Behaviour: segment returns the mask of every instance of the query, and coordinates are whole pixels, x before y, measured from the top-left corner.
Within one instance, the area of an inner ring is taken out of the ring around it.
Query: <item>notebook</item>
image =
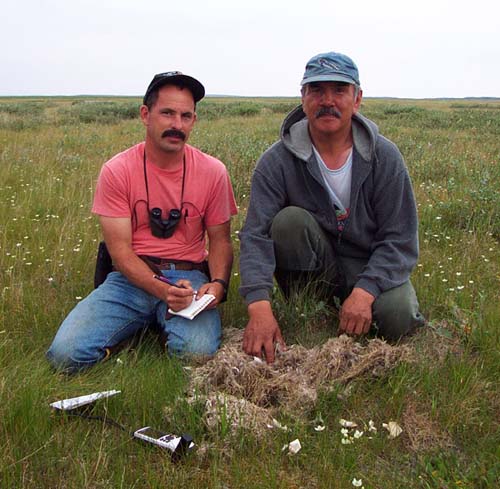
[[[201,298],[197,300],[194,297],[191,304],[187,307],[178,311],[174,311],[168,308],[168,312],[173,315],[178,315],[191,320],[207,307],[216,297],[212,294],[204,294]]]

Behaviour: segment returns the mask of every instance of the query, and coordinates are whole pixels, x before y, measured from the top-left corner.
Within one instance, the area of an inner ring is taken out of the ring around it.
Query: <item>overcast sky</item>
[[[349,55],[358,65],[364,96],[431,97],[500,96],[500,2],[496,0],[350,0],[253,0],[249,2],[229,0],[8,0],[1,6],[2,24],[0,31],[0,95],[66,95],[87,94],[142,95],[153,75],[161,71],[179,70],[196,77],[205,85],[207,93],[248,96],[294,96],[299,94],[299,85],[306,61],[315,54],[328,51],[338,51]]]

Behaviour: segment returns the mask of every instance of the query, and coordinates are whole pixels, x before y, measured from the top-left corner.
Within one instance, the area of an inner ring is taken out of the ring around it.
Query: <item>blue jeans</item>
[[[55,368],[70,372],[82,370],[104,359],[113,347],[151,325],[157,323],[166,341],[166,347],[171,354],[213,355],[218,349],[221,339],[221,324],[219,312],[215,309],[204,311],[192,320],[176,316],[166,317],[167,304],[130,283],[120,272],[111,272],[103,284],[93,291],[72,310],[61,325],[47,353],[48,360]],[[168,278],[174,281],[184,278],[190,280],[195,290],[208,281],[207,277],[202,271],[165,270],[161,272]]]

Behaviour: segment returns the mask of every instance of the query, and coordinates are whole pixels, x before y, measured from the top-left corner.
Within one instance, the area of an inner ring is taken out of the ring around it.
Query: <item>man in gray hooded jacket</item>
[[[244,333],[243,350],[250,355],[264,356],[269,363],[274,361],[275,343],[285,344],[272,310],[270,299],[274,274],[285,295],[289,295],[291,288],[314,282],[325,296],[341,300],[339,331],[354,335],[366,334],[374,324],[380,335],[391,340],[396,340],[423,324],[415,292],[409,278],[418,258],[417,212],[411,182],[401,154],[395,145],[380,134],[375,124],[358,113],[362,98],[357,67],[349,57],[339,53],[330,52],[314,56],[307,64],[301,84],[302,104],[287,116],[281,130],[281,139],[264,153],[257,164],[252,181],[250,203],[245,224],[240,234],[241,244],[240,268],[241,274],[240,291],[248,306],[249,321]]]

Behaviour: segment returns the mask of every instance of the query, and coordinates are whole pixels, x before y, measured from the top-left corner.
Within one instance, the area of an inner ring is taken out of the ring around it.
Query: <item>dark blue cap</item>
[[[310,59],[307,63],[301,85],[315,82],[330,81],[334,81],[343,82],[360,86],[358,69],[354,62],[347,56],[343,54],[334,52],[319,54]]]
[[[185,86],[190,90],[196,103],[203,98],[205,94],[205,90],[202,84],[198,80],[179,71],[169,71],[171,72],[166,72],[155,75],[153,79],[148,87],[143,99],[143,103],[146,104],[147,99],[151,92],[159,88],[164,85],[169,84]]]

